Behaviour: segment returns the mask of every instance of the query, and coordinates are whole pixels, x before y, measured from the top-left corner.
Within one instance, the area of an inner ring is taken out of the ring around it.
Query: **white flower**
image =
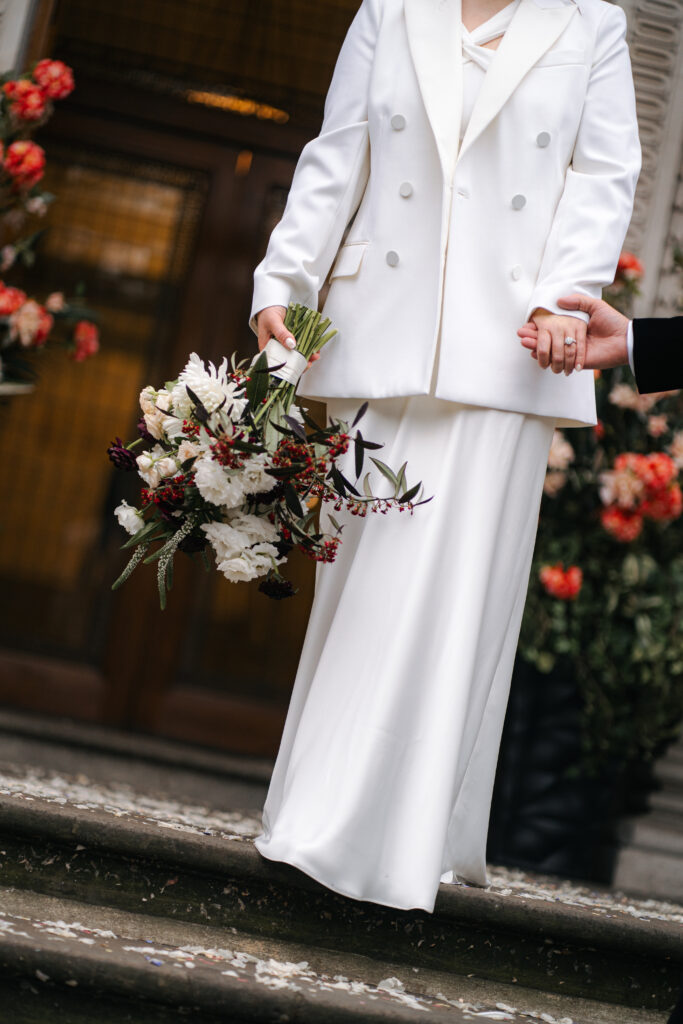
[[[188,361],[172,391],[173,410],[182,418],[187,418],[191,414],[193,406],[186,389],[187,384],[209,412],[214,412],[223,401],[223,411],[234,421],[239,420],[247,403],[240,387],[228,378],[229,374],[228,363],[225,357],[217,369],[210,361],[207,368],[196,353],[191,353]]]
[[[172,476],[178,472],[178,464],[175,458],[171,456],[167,456],[160,459],[156,464],[156,469],[161,479]]]
[[[616,504],[623,508],[632,508],[636,506],[643,495],[645,485],[632,469],[626,467],[622,469],[607,471],[600,474],[600,484],[599,493],[604,506]]]
[[[250,543],[261,542],[275,543],[279,538],[278,528],[265,517],[238,511],[230,515],[229,522],[232,527],[249,537]]]
[[[247,460],[241,472],[241,476],[243,480],[244,492],[249,495],[272,490],[276,483],[275,478],[266,472],[266,468],[272,467],[272,460],[267,453],[257,453]]]
[[[132,536],[140,530],[144,523],[142,513],[136,508],[128,504],[124,499],[115,510],[115,514],[119,525],[125,529]]]
[[[200,450],[197,444],[196,444],[186,439],[180,443],[178,450],[178,459],[181,463],[198,455]]]
[[[145,414],[154,414],[156,411],[155,397],[156,393],[154,388],[147,386],[141,392],[139,398],[141,410]]]
[[[619,407],[645,413],[649,411],[652,407],[660,398],[660,394],[647,394],[641,395],[633,388],[626,384],[616,384],[612,389],[608,397],[610,402]]]
[[[668,450],[673,460],[679,469],[683,468],[683,430],[675,432],[671,443],[668,447]]]
[[[217,567],[230,582],[244,582],[252,580],[264,575],[273,567],[273,560],[277,561],[277,550],[269,544],[260,544],[246,550],[240,555],[217,562]]]
[[[202,457],[195,465],[195,483],[202,497],[213,504],[230,508],[240,505],[244,500],[244,489],[241,478],[241,474],[235,473],[229,475],[221,465],[209,457]]]
[[[215,552],[218,569],[231,581],[235,582],[251,580],[265,574],[274,564],[283,560],[271,542],[278,540],[278,532],[274,525],[261,517],[244,514],[232,515],[228,523],[216,522],[202,524],[201,528],[206,534]]]
[[[668,422],[668,418],[666,414],[661,414],[657,415],[650,415],[648,418],[647,427],[647,431],[650,436],[657,438],[668,432],[669,428]]]
[[[160,460],[166,457],[166,451],[159,445],[155,445],[153,449],[142,453],[136,459],[139,474],[144,481],[152,488],[156,487],[160,482],[161,476],[157,466]]]
[[[551,469],[563,471],[567,469],[570,463],[574,461],[575,455],[572,445],[565,439],[564,435],[561,431],[556,430],[553,435],[548,461],[548,465]]]
[[[555,497],[566,484],[567,480],[567,476],[565,472],[556,470],[552,470],[546,473],[543,489],[544,493],[550,497]]]

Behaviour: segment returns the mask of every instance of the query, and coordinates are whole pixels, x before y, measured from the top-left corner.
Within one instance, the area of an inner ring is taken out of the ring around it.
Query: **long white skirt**
[[[555,419],[461,405],[426,395],[372,400],[359,426],[365,438],[386,444],[376,455],[395,469],[407,458],[409,484],[422,480],[433,501],[408,513],[369,514],[365,519],[334,513],[345,525],[336,562],[317,566],[315,596],[279,750],[263,810],[263,830],[254,843],[263,856],[295,866],[329,888],[350,897],[399,908],[433,911],[440,880],[488,885],[485,856],[492,789],[536,533],[539,505]],[[351,421],[361,400],[330,399],[327,415]],[[353,481],[353,450],[340,467]],[[382,478],[374,471],[375,493],[382,493]]]

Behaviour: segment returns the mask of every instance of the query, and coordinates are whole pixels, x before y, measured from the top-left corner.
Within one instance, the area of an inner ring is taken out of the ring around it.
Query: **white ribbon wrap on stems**
[[[288,349],[273,337],[267,343],[263,350],[266,354],[269,367],[285,363],[280,368],[273,372],[273,375],[290,383],[296,385],[307,366],[308,360],[298,351]]]

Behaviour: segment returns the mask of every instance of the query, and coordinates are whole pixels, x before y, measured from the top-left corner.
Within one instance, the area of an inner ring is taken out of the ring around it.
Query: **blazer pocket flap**
[[[584,50],[566,50],[561,50],[549,51],[537,61],[534,67],[548,67],[579,64],[586,65],[586,55]]]
[[[340,249],[337,258],[329,276],[330,280],[336,277],[349,276],[356,274],[360,267],[365,252],[369,243],[367,242],[355,242],[344,244]]]

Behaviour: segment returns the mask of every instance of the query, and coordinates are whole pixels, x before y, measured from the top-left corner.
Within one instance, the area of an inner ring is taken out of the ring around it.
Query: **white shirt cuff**
[[[633,321],[629,320],[627,331],[627,346],[628,360],[631,371],[635,374],[633,355]]]

